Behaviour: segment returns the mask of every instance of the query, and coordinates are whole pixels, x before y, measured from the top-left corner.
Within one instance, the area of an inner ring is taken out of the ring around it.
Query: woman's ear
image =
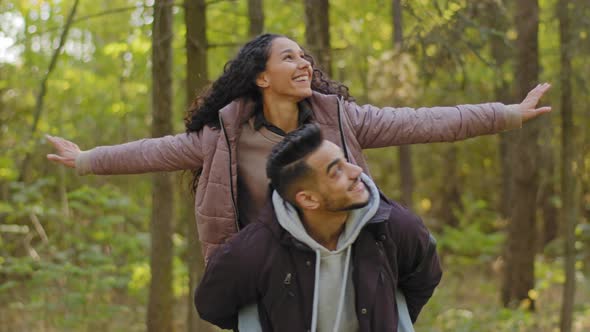
[[[265,72],[260,72],[262,73],[258,74],[256,81],[256,85],[261,88],[267,88],[270,84],[269,80]]]

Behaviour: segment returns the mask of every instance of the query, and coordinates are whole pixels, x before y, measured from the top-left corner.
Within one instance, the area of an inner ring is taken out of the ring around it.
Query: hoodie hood
[[[272,197],[274,209],[279,223],[282,227],[294,237],[308,246],[314,251],[318,250],[323,253],[339,253],[351,246],[354,242],[362,229],[376,213],[379,207],[380,201],[379,191],[374,183],[367,175],[363,173],[361,179],[368,189],[370,195],[368,204],[362,208],[351,210],[345,224],[344,230],[340,237],[335,251],[330,251],[315,240],[308,234],[294,206],[285,200],[274,190]]]

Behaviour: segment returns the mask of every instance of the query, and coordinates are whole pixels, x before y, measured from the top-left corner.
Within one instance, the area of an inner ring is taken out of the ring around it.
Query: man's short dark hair
[[[274,146],[268,158],[267,163],[266,171],[272,187],[280,194],[282,198],[295,205],[294,198],[296,189],[293,185],[310,175],[311,169],[305,161],[306,157],[319,148],[323,140],[319,126],[315,124],[307,124],[287,134],[283,140]]]

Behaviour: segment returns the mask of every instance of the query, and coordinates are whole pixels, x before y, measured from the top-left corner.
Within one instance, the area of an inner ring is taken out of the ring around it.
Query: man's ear
[[[310,210],[314,210],[319,208],[320,204],[319,200],[317,196],[314,192],[306,190],[300,190],[302,191],[298,191],[295,195],[295,201],[297,204],[301,209]]]
[[[256,85],[261,88],[267,88],[270,84],[269,80],[266,74],[266,72],[260,72],[262,73],[258,74],[256,81]]]

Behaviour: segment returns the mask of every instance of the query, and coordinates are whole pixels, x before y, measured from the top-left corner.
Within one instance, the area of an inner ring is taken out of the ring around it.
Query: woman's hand
[[[72,142],[59,137],[52,136],[46,135],[47,140],[51,143],[56,150],[57,154],[48,154],[47,157],[48,160],[59,163],[71,168],[75,168],[75,161],[77,157],[81,152],[80,148],[76,144]]]
[[[529,92],[524,100],[519,104],[508,105],[512,107],[519,111],[522,117],[522,121],[523,123],[536,117],[542,114],[547,113],[551,111],[551,107],[547,106],[536,108],[539,101],[544,94],[551,86],[549,83],[544,83],[538,85]]]

